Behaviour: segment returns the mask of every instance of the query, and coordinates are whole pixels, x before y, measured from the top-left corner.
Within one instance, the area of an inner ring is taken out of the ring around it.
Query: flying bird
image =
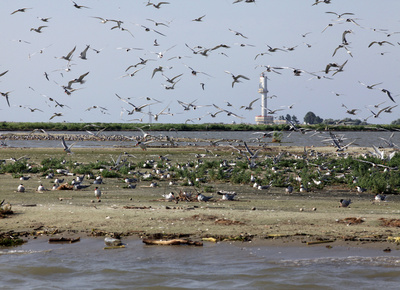
[[[390,42],[386,41],[375,41],[371,42],[368,46],[368,48],[370,47],[374,44],[379,44],[377,45],[381,46],[386,43],[391,45],[393,46],[395,45]]]
[[[18,9],[12,12],[10,15],[12,15],[18,12],[26,12],[27,9],[33,9],[31,8],[22,8]]]
[[[235,35],[240,36],[247,39],[248,37],[245,36],[241,33],[228,28],[229,30],[230,31],[235,34]]]
[[[76,48],[76,46],[65,56],[60,57],[60,58],[68,61],[68,62],[71,61],[71,58]]]
[[[250,102],[248,106],[244,106],[244,105],[239,108],[240,109],[244,108],[246,110],[251,110],[253,109],[252,106],[258,99],[259,101],[259,98],[256,99]]]
[[[192,20],[192,21],[201,22],[202,20],[206,15],[202,15],[204,16],[201,16]]]
[[[232,77],[233,78],[232,87],[233,88],[235,83],[239,83],[241,81],[238,79],[242,78],[246,80],[249,80],[249,78],[243,75],[239,75],[235,76],[235,75],[228,71],[225,71],[225,73],[230,74]]]
[[[42,33],[41,29],[46,28],[44,27],[49,27],[47,26],[40,26],[37,28],[31,28],[30,31],[34,31],[38,33]]]
[[[64,136],[62,136],[62,140],[61,145],[62,143],[63,149],[64,151],[69,154],[73,154],[71,150],[72,146],[77,142],[75,142],[68,146],[65,141],[64,138]]]

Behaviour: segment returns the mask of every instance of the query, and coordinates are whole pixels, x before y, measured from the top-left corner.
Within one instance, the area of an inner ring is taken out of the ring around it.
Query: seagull
[[[167,201],[171,201],[175,199],[175,197],[173,192],[170,192],[170,193],[163,195],[162,195],[165,199]]]
[[[339,207],[348,207],[351,203],[351,199],[346,200],[344,199],[340,199],[340,203]]]
[[[198,193],[197,196],[198,201],[201,202],[203,201],[206,202],[213,198],[213,196],[206,196],[200,193]]]
[[[31,8],[22,8],[18,9],[12,12],[10,15],[12,15],[18,12],[26,12],[27,9],[33,9]]]
[[[378,118],[380,114],[389,108],[391,107],[389,105],[388,107],[382,108],[382,109],[378,111],[378,113],[373,112],[373,111],[368,108],[368,110],[372,113],[374,118]]]
[[[201,16],[192,20],[192,21],[201,22],[202,20],[206,15],[202,15],[204,16]]]
[[[38,33],[42,33],[41,29],[46,28],[44,27],[49,27],[47,26],[40,26],[37,28],[31,28],[30,31],[34,31]]]
[[[17,189],[17,192],[25,192],[25,188],[23,184],[20,184]]]
[[[234,200],[235,195],[236,197],[236,192],[220,191],[217,192],[218,195],[222,195],[222,200]]]
[[[342,72],[343,71],[343,67],[345,66],[348,61],[347,59],[343,64],[338,67],[338,69],[331,75],[333,76],[339,72]]]
[[[270,52],[277,52],[275,51],[280,50],[286,52],[288,52],[284,49],[278,48],[274,48],[268,45],[267,45],[269,49],[267,50]]]
[[[72,54],[73,54],[76,48],[76,45],[66,56],[63,56],[60,58],[68,61],[71,61]]]
[[[388,97],[389,97],[392,102],[396,103],[391,95],[390,91],[386,90],[388,89],[381,88],[380,90],[385,93],[386,93]]]
[[[8,72],[8,71],[9,70],[5,71],[1,73],[0,72],[0,77],[4,75]]]
[[[152,143],[155,141],[151,140],[150,141],[142,142],[143,141],[136,142],[138,143],[134,146],[138,146],[144,151],[146,151],[148,146],[146,146],[150,143]]]
[[[372,46],[372,45],[376,43],[377,44],[380,46],[381,46],[386,43],[391,45],[393,46],[395,45],[390,42],[386,41],[374,41],[372,42],[368,45],[368,48]]]
[[[160,2],[156,4],[152,3],[150,1],[145,5],[147,6],[151,6],[151,5],[156,8],[159,9],[160,9],[160,7],[161,5],[170,4],[169,2]]]
[[[244,106],[244,105],[239,108],[240,109],[244,108],[246,110],[251,110],[253,109],[252,106],[258,99],[259,101],[259,98],[256,99],[250,102],[248,106]]]
[[[89,7],[80,5],[79,6],[76,2],[72,1],[73,2],[73,6],[78,9],[84,8],[88,8],[89,10]]]
[[[79,57],[84,60],[87,60],[86,56],[87,52],[90,47],[90,45],[86,45],[86,48],[81,52]]]
[[[64,136],[62,136],[62,141],[61,143],[63,147],[63,150],[68,154],[73,154],[73,152],[71,150],[72,146],[77,142],[75,142],[68,146],[67,145],[64,139]]]
[[[144,28],[144,29],[146,32],[153,31],[163,36],[167,36],[166,35],[156,30],[143,25],[137,24],[135,25],[137,25],[143,28]]]
[[[239,81],[240,83],[239,78],[243,78],[244,79],[249,80],[249,78],[243,75],[239,75],[235,76],[235,75],[228,71],[225,71],[225,73],[230,74],[232,77],[233,78],[232,87],[233,88],[235,83],[239,83]]]
[[[98,199],[96,200],[100,200],[101,194],[101,190],[97,187],[95,187],[94,193],[96,198]]]
[[[332,53],[332,58],[340,48],[344,48],[348,54],[352,57],[354,56],[352,55],[350,50],[344,45],[346,44],[340,44],[334,51],[333,55]]]
[[[193,76],[197,76],[197,74],[201,73],[206,75],[210,77],[212,77],[212,76],[204,72],[197,71],[190,67],[186,65],[184,66],[188,67],[191,71],[191,73]]]
[[[240,36],[247,39],[248,37],[245,36],[241,33],[228,28],[229,30],[230,31],[235,34],[235,35]]]
[[[374,198],[375,201],[377,202],[381,202],[386,201],[387,197],[386,195],[378,194],[376,194]]]
[[[0,92],[1,95],[5,97],[8,105],[10,107],[9,97],[9,93],[11,93],[11,91],[10,91],[3,93],[4,92]]]
[[[221,108],[214,104],[212,105],[219,110],[221,110],[225,112],[225,114],[226,112],[228,116],[232,116],[242,119],[244,119],[244,117],[242,117],[232,112]]]
[[[335,12],[325,12],[325,13],[337,15],[338,18],[340,18],[345,15],[354,15],[354,13],[349,13],[347,12],[339,14]]]
[[[378,83],[370,85],[365,84],[360,81],[358,81],[360,84],[364,86],[368,89],[374,89],[375,86],[382,84],[382,82],[380,83]]]

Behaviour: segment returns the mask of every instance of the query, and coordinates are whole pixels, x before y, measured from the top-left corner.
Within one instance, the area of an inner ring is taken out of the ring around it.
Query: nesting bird
[[[25,192],[25,188],[23,184],[20,184],[17,189],[17,192]]]
[[[344,199],[340,199],[340,203],[339,207],[348,207],[351,203],[351,199],[346,200]]]

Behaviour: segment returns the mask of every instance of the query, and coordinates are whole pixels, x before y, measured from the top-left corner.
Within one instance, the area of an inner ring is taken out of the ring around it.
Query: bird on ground
[[[25,188],[23,184],[20,184],[17,189],[17,192],[25,192]]]
[[[348,207],[351,203],[351,199],[345,200],[347,199],[340,199],[340,203],[339,207]]]
[[[234,200],[235,196],[236,196],[236,192],[220,191],[217,192],[218,195],[222,195],[222,200]]]
[[[38,193],[39,192],[45,191],[45,187],[41,184],[40,184],[37,189]]]
[[[239,83],[239,81],[240,83],[239,78],[243,78],[244,79],[249,80],[249,78],[243,75],[239,75],[235,76],[235,75],[228,71],[225,71],[225,73],[230,74],[232,77],[233,78],[232,87],[233,88],[235,83]]]
[[[68,146],[65,141],[64,138],[64,136],[61,137],[62,141],[61,143],[63,147],[63,150],[68,154],[73,154],[73,152],[71,150],[72,146],[77,142],[75,142]]]
[[[376,194],[374,198],[374,201],[377,202],[386,202],[387,200],[387,196],[382,194]]]
[[[175,196],[173,192],[170,192],[170,193],[163,195],[162,195],[165,199],[166,201],[170,201],[175,200]]]
[[[363,188],[359,186],[356,186],[357,190],[357,192],[362,193],[366,192],[368,190],[365,188]]]
[[[98,201],[100,201],[101,194],[101,190],[97,187],[95,187],[94,194]]]
[[[291,193],[293,192],[293,186],[289,185],[285,188],[285,192],[290,194]]]
[[[204,201],[202,202],[206,202],[212,199],[214,197],[212,196],[206,196],[200,193],[198,193],[197,196],[198,201],[200,202]]]

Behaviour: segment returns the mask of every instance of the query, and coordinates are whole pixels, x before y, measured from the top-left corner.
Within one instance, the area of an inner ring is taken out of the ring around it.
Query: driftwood
[[[163,240],[147,239],[143,239],[143,243],[144,243],[147,245],[186,245],[203,246],[203,243],[184,239],[179,239]]]
[[[63,237],[59,238],[51,238],[49,239],[49,243],[57,243],[61,242],[66,243],[74,243],[80,241],[80,237],[74,238],[66,238]]]
[[[151,209],[151,206],[123,206],[124,209]]]
[[[68,183],[63,183],[65,184],[62,184],[55,189],[58,190],[72,190],[74,189],[73,185],[69,185]]]
[[[104,250],[113,249],[125,248],[125,245],[120,245],[118,246],[108,246],[104,247]]]

